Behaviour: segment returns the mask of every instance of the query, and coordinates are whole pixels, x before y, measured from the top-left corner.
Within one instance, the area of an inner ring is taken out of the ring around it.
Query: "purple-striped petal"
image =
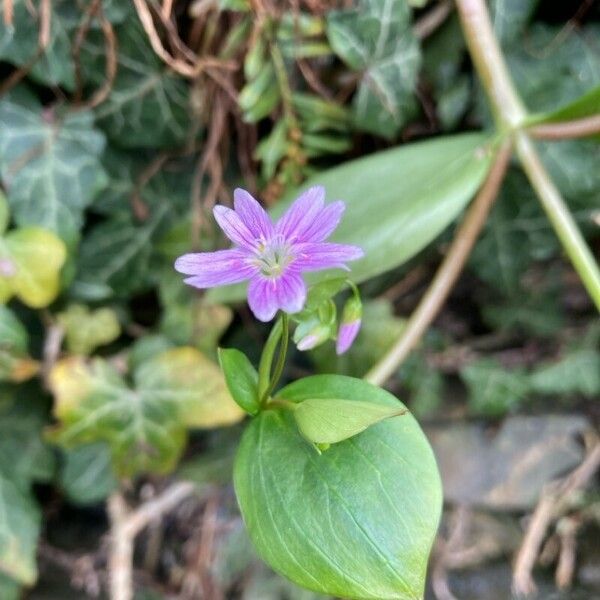
[[[229,239],[239,246],[252,250],[257,246],[257,239],[235,211],[223,205],[216,205],[213,210],[214,216],[219,225]]]
[[[324,242],[309,243],[302,243],[294,245],[293,249],[295,254],[294,260],[289,267],[295,271],[315,271],[333,268],[337,268],[348,269],[345,263],[349,261],[360,259],[364,254],[361,248],[356,246]]]
[[[287,271],[274,281],[276,284],[275,289],[278,307],[283,311],[291,314],[299,312],[303,309],[306,299],[307,292],[306,285],[300,274],[291,271]]]
[[[265,241],[269,239],[274,233],[274,228],[271,220],[267,213],[259,203],[251,194],[240,188],[234,189],[234,207],[236,212],[255,238]]]
[[[185,254],[177,259],[174,266],[178,272],[192,276],[185,279],[185,283],[200,288],[206,288],[237,283],[253,277],[258,271],[258,267],[249,262],[247,253],[236,249],[211,252]]]
[[[270,321],[275,315],[278,309],[288,313],[297,313],[304,307],[307,293],[306,285],[299,274],[289,271],[277,278],[268,278],[258,275],[250,280],[248,291],[248,302],[253,313],[261,321]]]
[[[251,309],[256,318],[264,322],[272,320],[278,310],[275,283],[275,280],[259,276],[256,276],[250,280],[248,288],[248,302]]]
[[[322,212],[325,195],[325,189],[321,186],[314,186],[299,196],[277,223],[275,227],[276,233],[281,234],[287,240],[291,242],[298,240],[305,241],[305,233],[313,224]]]
[[[321,242],[327,239],[337,227],[345,210],[345,203],[341,201],[336,201],[326,206],[304,233],[302,241],[309,242]]]

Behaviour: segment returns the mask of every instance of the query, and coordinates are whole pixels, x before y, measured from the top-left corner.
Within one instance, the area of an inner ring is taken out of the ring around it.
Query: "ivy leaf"
[[[21,586],[13,579],[6,576],[0,572],[0,596],[5,600],[19,600],[21,597]]]
[[[56,233],[67,242],[75,242],[82,223],[83,211],[108,181],[98,159],[104,148],[104,136],[93,128],[93,115],[87,111],[79,111],[68,113],[59,118],[53,110],[43,109],[35,98],[23,88],[18,88],[0,101],[0,120],[3,124],[3,134],[0,138],[0,169],[15,221],[20,225],[37,225]]]
[[[142,147],[153,148],[175,146],[187,140],[193,131],[190,118],[192,108],[189,103],[189,90],[184,80],[165,65],[155,54],[137,17],[133,16],[115,29],[118,46],[118,69],[109,97],[94,110],[99,124],[113,143],[124,148]],[[82,48],[82,61],[86,67],[84,71],[93,85],[101,85],[104,79],[105,48],[102,34],[91,32]]]
[[[214,427],[235,423],[244,415],[230,397],[218,367],[193,348],[184,347],[165,351],[142,363],[133,374],[133,385],[129,386],[110,364],[100,358],[87,363],[82,358],[72,357],[59,362],[53,369],[50,379],[55,399],[55,414],[60,424],[49,434],[52,440],[65,447],[88,443],[103,441],[109,445],[116,471],[125,477],[148,471],[162,473],[172,470],[180,456],[185,444],[187,427]]]
[[[4,238],[0,238],[0,303],[4,303],[14,296],[18,298],[25,304],[33,308],[45,307],[55,299],[60,290],[59,273],[66,259],[66,249],[64,243],[51,232],[35,227],[26,227],[8,232]]]
[[[34,5],[26,0],[12,0],[13,10],[12,25],[8,25],[5,19],[5,11],[8,3],[0,4],[0,59],[22,67],[31,64],[31,69],[28,74],[33,79],[40,83],[50,86],[62,86],[69,90],[74,89],[75,80],[71,44],[71,31],[77,27],[79,17],[78,12],[70,1],[55,0],[49,4],[49,21],[48,42],[44,52],[38,57],[39,39],[39,31],[42,26],[40,5]]]
[[[495,359],[483,358],[469,364],[462,369],[460,374],[469,391],[469,404],[473,412],[490,416],[501,416],[517,407],[530,391],[530,385],[526,374],[521,370],[506,371]]]
[[[51,449],[43,442],[42,431],[47,421],[47,410],[40,402],[39,391],[35,386],[31,389],[27,386],[21,385],[17,387],[0,387],[0,473],[6,474],[16,486],[26,491],[33,482],[48,482],[54,474],[54,455]]]
[[[113,296],[124,297],[148,286],[150,282],[150,260],[152,252],[152,242],[164,221],[168,208],[164,206],[153,212],[145,222],[137,223],[131,215],[120,214],[95,226],[83,239],[78,258],[78,270],[73,287],[74,295],[84,300],[91,299],[101,300]]]
[[[406,413],[404,408],[368,402],[335,398],[323,398],[321,399],[308,399],[301,402],[295,409],[293,414],[302,435],[315,444],[333,444],[357,435],[372,425],[386,419]]]
[[[358,6],[349,10],[333,11],[327,15],[327,36],[334,51],[349,67],[361,73],[361,79],[353,102],[354,118],[357,128],[388,138],[393,138],[415,111],[414,94],[421,57],[419,47],[411,28],[411,11],[405,0],[361,0]]]
[[[28,334],[25,328],[13,313],[7,307],[0,305],[0,381],[22,382],[35,375],[39,369],[39,363],[31,358],[28,353]]]
[[[355,437],[336,444],[319,456],[300,434],[290,411],[268,410],[254,418],[244,434],[237,453],[234,470],[235,491],[249,535],[260,555],[274,570],[302,586],[320,593],[347,598],[373,599],[392,598],[406,600],[423,597],[427,561],[438,524],[442,501],[440,481],[433,453],[416,421],[408,414],[398,419],[386,419]],[[399,401],[385,391],[360,380],[339,376],[315,376],[300,380],[281,390],[280,396],[293,403],[311,399],[337,398],[379,404],[398,409]],[[369,489],[367,502],[364,491]]]
[[[492,0],[490,3],[490,15],[496,35],[503,46],[508,46],[521,35],[538,4],[540,0]]]
[[[120,325],[115,312],[109,308],[102,308],[92,311],[86,305],[72,304],[64,312],[57,314],[57,321],[65,331],[67,348],[71,354],[89,355],[99,346],[108,344],[118,338],[121,332]]]
[[[117,488],[118,482],[112,470],[111,457],[110,451],[107,445],[103,443],[96,443],[81,446],[65,451],[64,464],[60,474],[60,483],[69,500],[78,505],[88,505],[97,503],[102,501],[113,491]]]
[[[22,490],[5,474],[0,471],[0,513],[3,517],[0,521],[0,571],[23,585],[32,585],[37,578],[36,557],[37,540],[39,533],[41,516],[39,510],[30,494]]]
[[[581,348],[569,352],[558,362],[543,364],[536,368],[530,377],[530,382],[534,391],[543,394],[580,394],[586,397],[593,398],[600,394],[600,353],[594,349]]]

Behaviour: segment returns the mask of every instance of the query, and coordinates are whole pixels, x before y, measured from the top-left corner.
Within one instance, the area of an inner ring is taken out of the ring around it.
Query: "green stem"
[[[289,318],[286,313],[282,313],[281,318],[282,330],[280,347],[276,364],[268,386],[261,397],[261,401],[260,402],[262,406],[266,403],[282,375],[285,363],[287,352],[289,336]]]
[[[484,0],[455,0],[468,47],[482,84],[490,101],[498,126],[515,132],[516,151],[523,168],[560,240],[565,251],[594,302],[600,310],[600,271],[590,251],[567,206],[543,165],[528,134],[521,129],[525,123],[527,114],[521,103],[511,80],[499,45],[494,33],[487,8]]]
[[[560,193],[547,172],[538,155],[532,140],[524,132],[519,132],[516,136],[516,152],[529,179],[570,260],[595,304],[600,312],[600,270],[575,221]]]
[[[259,373],[258,388],[258,392],[259,398],[262,398],[269,386],[272,363],[274,354],[282,334],[283,329],[282,322],[282,317],[280,316],[273,327],[266,342],[260,359],[258,373]]]
[[[261,357],[259,365],[259,371],[258,392],[261,406],[264,407],[266,403],[278,382],[283,372],[287,353],[289,334],[289,316],[285,313],[281,313],[268,338]],[[271,376],[271,370],[274,354],[279,344],[280,344],[277,361]]]

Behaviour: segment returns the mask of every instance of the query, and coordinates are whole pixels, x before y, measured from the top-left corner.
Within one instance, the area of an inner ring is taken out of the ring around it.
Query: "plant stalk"
[[[468,210],[466,215],[455,235],[452,243],[430,286],[409,319],[401,336],[384,357],[366,374],[365,379],[371,383],[381,385],[392,375],[416,345],[438,313],[455,283],[487,218],[505,175],[511,154],[510,142],[506,141],[500,149],[484,183]]]
[[[289,318],[286,313],[282,313],[281,318],[281,328],[282,330],[280,339],[281,339],[277,361],[268,385],[260,399],[260,404],[264,406],[274,389],[282,375],[286,360],[289,337]]]
[[[515,132],[517,154],[524,170],[560,240],[566,253],[569,257],[594,303],[600,308],[600,272],[594,259],[565,202],[543,166],[527,133],[521,130],[525,122],[526,113],[511,80],[499,45],[494,33],[488,11],[484,0],[456,0],[459,16],[470,53],[482,84],[490,101],[498,126],[510,129]]]
[[[524,132],[517,132],[516,137],[516,151],[524,170],[559,238],[566,253],[599,311],[600,311],[600,270],[575,221],[569,209],[565,203],[559,191],[550,177],[540,159],[533,142]]]

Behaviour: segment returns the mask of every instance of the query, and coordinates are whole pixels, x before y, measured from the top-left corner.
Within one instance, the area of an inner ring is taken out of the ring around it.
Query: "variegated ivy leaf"
[[[360,82],[353,102],[354,118],[357,127],[383,137],[390,138],[397,134],[414,110],[414,93],[421,57],[418,43],[411,30],[411,12],[406,0],[360,0],[357,7],[348,10],[332,11],[327,18],[327,35],[334,51],[348,66],[361,74]]]
[[[82,358],[72,357],[59,362],[52,371],[50,380],[55,399],[54,413],[59,423],[49,434],[52,440],[66,447],[104,440],[109,445],[116,471],[124,476],[132,476],[141,472],[167,472],[174,467],[184,448],[187,428],[208,428],[232,424],[240,420],[244,414],[230,396],[218,366],[192,347],[180,347],[159,353],[137,367],[132,378],[134,382],[130,386],[113,366],[99,358],[87,363]]]
[[[117,56],[118,66],[117,74],[108,97],[95,111],[100,125],[115,144],[124,148],[139,147],[152,148],[174,146],[188,139],[194,133],[189,123],[193,108],[189,106],[189,90],[184,80],[165,65],[156,55],[136,15],[132,15],[125,23],[115,28],[119,51]],[[106,58],[104,39],[100,32],[91,32],[82,48],[82,61],[85,66],[85,73],[93,85],[101,85],[104,80],[104,65]]]
[[[85,305],[74,304],[69,306],[67,310],[59,314],[57,318],[58,322],[65,330],[67,348],[71,353],[83,355],[90,355],[96,347],[110,343],[119,337],[121,330],[119,322],[114,311],[109,308],[102,308],[92,311]]]
[[[0,526],[0,574],[5,574],[24,585],[30,585],[34,583],[37,577],[36,558],[36,552],[40,523],[40,512],[29,492],[22,489],[6,474],[0,472]]]
[[[78,25],[80,14],[75,4],[69,0],[55,0],[49,4],[49,21],[48,40],[44,52],[38,55],[40,29],[42,25],[42,15],[41,4],[29,2],[25,0],[13,0],[11,25],[6,19],[5,12],[10,3],[4,2],[0,5],[0,58],[16,65],[23,66],[33,63],[28,74],[38,82],[52,86],[62,86],[70,90],[74,88],[75,81],[71,47],[71,33]]]
[[[4,127],[0,139],[0,171],[16,223],[20,225],[37,225],[56,233],[68,243],[76,240],[82,221],[83,210],[106,183],[106,176],[99,161],[105,143],[104,136],[93,127],[93,114],[86,111],[73,112],[60,116],[52,109],[43,108],[24,86],[16,89],[0,101],[0,121]]]
[[[25,304],[33,308],[39,308],[49,305],[56,297],[60,289],[59,274],[66,258],[66,249],[64,243],[51,232],[35,227],[26,227],[8,232],[4,237],[0,237],[0,304],[4,304],[14,296],[18,298]]]
[[[39,368],[39,363],[31,358],[28,353],[28,334],[25,328],[13,313],[7,307],[0,305],[0,381],[6,381],[21,382],[35,375]]]

